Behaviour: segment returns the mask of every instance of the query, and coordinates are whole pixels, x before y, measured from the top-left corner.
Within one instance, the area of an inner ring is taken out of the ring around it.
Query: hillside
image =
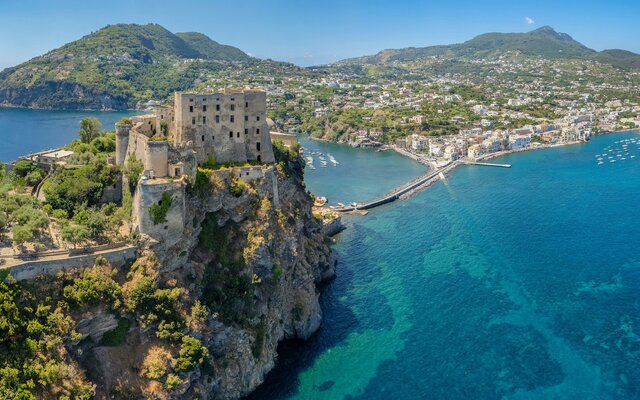
[[[211,39],[207,36],[203,34],[195,32],[185,32],[183,33],[176,33],[176,36],[181,39],[194,50],[200,54],[199,58],[205,58],[210,60],[227,61],[250,61],[251,57],[239,49],[232,46],[223,45]]]
[[[388,64],[396,61],[403,62],[414,61],[422,58],[436,56],[446,56],[454,58],[482,58],[491,59],[510,53],[517,53],[523,56],[550,59],[591,59],[625,69],[633,69],[640,68],[640,55],[622,50],[605,50],[600,52],[590,49],[577,41],[567,34],[556,32],[553,28],[546,26],[526,33],[486,33],[460,44],[434,46],[418,48],[414,47],[399,49],[388,49],[371,56],[367,56],[340,61],[338,64]]]
[[[166,98],[174,91],[188,89],[206,72],[219,70],[232,62],[252,62],[252,58],[237,48],[220,44],[200,33],[187,33],[175,34],[156,24],[139,25],[131,24],[120,24],[108,26],[75,41],[19,65],[0,72],[0,104],[13,106],[66,109],[120,109],[133,108],[141,101]]]

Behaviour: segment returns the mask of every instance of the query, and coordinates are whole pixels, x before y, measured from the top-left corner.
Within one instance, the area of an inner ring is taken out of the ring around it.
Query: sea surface
[[[323,326],[309,341],[283,343],[277,367],[250,399],[640,399],[640,159],[640,145],[627,143],[628,155],[621,151],[623,140],[640,138],[638,132],[597,137],[585,144],[510,155],[495,161],[513,164],[511,169],[470,166],[457,168],[445,182],[439,182],[408,199],[373,210],[366,216],[345,217],[349,229],[337,236],[335,248],[339,258],[337,277],[322,288]],[[319,142],[302,141],[309,151],[332,153],[339,165],[306,170],[307,188],[333,202],[363,201],[380,195],[426,171],[424,167],[394,153],[360,150]],[[98,116],[107,130],[126,113],[43,111],[0,108],[0,160],[7,161],[26,153],[63,145],[76,137],[80,117]],[[606,152],[601,166],[595,156]]]
[[[597,164],[596,156],[609,146],[619,152],[621,140],[640,138],[640,133],[627,133],[595,137],[590,143],[510,155],[495,160],[514,165],[511,169],[471,166],[458,167],[445,182],[439,182],[406,201],[393,203],[372,211],[366,216],[347,217],[348,229],[337,237],[338,268],[336,278],[322,289],[323,327],[307,342],[289,342],[282,345],[277,367],[250,399],[640,399],[640,165],[638,144],[629,145],[616,163]],[[346,176],[336,171],[330,179],[307,172],[307,186],[330,198],[362,199],[362,190],[345,185]],[[359,185],[377,188],[386,181],[366,170]],[[317,148],[336,153],[334,147],[315,143]]]
[[[113,130],[116,122],[123,117],[137,114],[141,112],[128,111],[110,112],[88,111],[67,111],[37,110],[0,107],[0,162],[12,161],[23,155],[30,153],[59,147],[68,143],[77,138],[81,119],[87,117],[96,117],[102,122],[102,129]]]
[[[314,169],[308,166],[305,169],[305,181],[307,188],[314,194],[327,197],[329,205],[335,205],[340,202],[345,204],[373,199],[390,191],[423,174],[427,171],[427,167],[397,153],[393,151],[386,151],[378,152],[372,149],[358,149],[343,145],[301,138],[300,143],[305,151],[305,157],[312,157]],[[319,151],[326,162],[326,167],[322,168]],[[328,155],[333,156],[337,164],[330,162]]]

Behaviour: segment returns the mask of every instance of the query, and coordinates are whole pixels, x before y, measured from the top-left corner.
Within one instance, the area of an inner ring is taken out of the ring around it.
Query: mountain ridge
[[[157,24],[115,24],[106,26],[81,38],[13,67],[0,71],[0,105],[40,108],[77,109],[120,109],[135,108],[140,101],[169,97],[173,91],[189,89],[202,72],[218,70],[228,63],[247,63],[257,60],[237,48],[218,43],[205,35],[191,32],[175,34]]]
[[[411,47],[396,49],[385,49],[373,55],[357,57],[338,61],[333,65],[348,64],[386,64],[396,61],[414,61],[420,58],[436,56],[446,56],[464,58],[495,58],[510,52],[517,52],[526,56],[553,59],[586,58],[606,63],[624,69],[635,69],[640,68],[640,55],[629,51],[616,49],[609,49],[598,52],[573,39],[569,34],[558,32],[550,26],[544,26],[528,32],[520,33],[509,33],[491,32],[478,35],[473,38],[462,43],[421,47]]]

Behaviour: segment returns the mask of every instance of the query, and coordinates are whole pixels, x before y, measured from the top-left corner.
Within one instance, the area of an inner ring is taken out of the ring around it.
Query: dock
[[[460,165],[471,165],[492,167],[505,168],[511,168],[511,164],[490,163],[486,162],[462,160],[452,161],[413,180],[406,184],[395,189],[379,198],[367,202],[357,203],[353,203],[340,207],[331,208],[331,210],[339,213],[350,212],[372,209],[395,201],[399,199],[408,197],[416,191],[430,184],[440,178],[444,179],[444,175]]]
[[[462,161],[463,164],[470,165],[484,166],[493,167],[507,168],[511,168],[513,166],[510,164],[490,163],[486,162],[470,161]]]
[[[419,189],[431,183],[437,179],[443,174],[447,173],[459,165],[460,165],[460,161],[453,161],[434,171],[432,171],[415,179],[404,185],[395,189],[379,198],[363,203],[357,203],[355,205],[348,205],[341,207],[332,208],[331,210],[337,212],[348,212],[371,209],[386,204],[390,203]]]

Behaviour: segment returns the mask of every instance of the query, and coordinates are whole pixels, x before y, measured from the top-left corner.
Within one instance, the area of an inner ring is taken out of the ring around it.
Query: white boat
[[[617,161],[615,160],[610,160],[610,163],[614,163]]]

